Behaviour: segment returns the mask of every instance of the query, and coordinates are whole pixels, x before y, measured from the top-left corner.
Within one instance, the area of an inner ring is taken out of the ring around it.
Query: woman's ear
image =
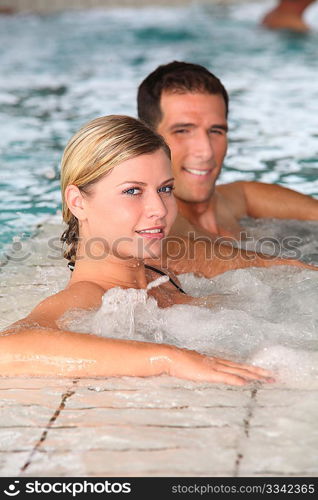
[[[81,192],[77,186],[73,185],[68,185],[65,190],[65,200],[69,209],[76,218],[80,221],[86,220],[86,215],[83,200],[84,202],[83,196]]]

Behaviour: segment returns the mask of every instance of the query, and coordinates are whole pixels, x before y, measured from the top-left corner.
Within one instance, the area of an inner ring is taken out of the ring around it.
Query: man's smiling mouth
[[[208,175],[211,171],[210,169],[202,170],[195,169],[191,168],[187,168],[183,167],[184,170],[189,173],[193,175],[199,176],[203,176]]]

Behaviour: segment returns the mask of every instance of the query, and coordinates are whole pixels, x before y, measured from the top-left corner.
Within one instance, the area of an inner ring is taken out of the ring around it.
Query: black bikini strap
[[[186,293],[174,280],[163,271],[162,270],[149,265],[146,265],[145,263],[145,268],[146,268],[153,271],[158,273],[159,274],[163,276],[168,276],[169,280],[181,293],[186,294]]]

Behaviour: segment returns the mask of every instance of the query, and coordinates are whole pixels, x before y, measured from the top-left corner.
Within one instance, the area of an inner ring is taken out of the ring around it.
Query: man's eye
[[[221,129],[211,129],[210,132],[212,134],[220,135],[224,135],[225,133],[225,131]]]
[[[189,132],[189,130],[185,129],[178,129],[173,132],[176,134],[185,134]]]
[[[158,192],[166,193],[168,194],[172,193],[172,192],[174,188],[174,186],[172,185],[166,185],[168,186],[164,186],[159,189]]]
[[[141,192],[140,188],[130,188],[122,192],[125,194],[132,195],[136,195],[141,193]]]

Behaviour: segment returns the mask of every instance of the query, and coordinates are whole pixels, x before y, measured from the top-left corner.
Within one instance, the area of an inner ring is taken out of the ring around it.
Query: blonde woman
[[[206,356],[196,352],[169,345],[101,337],[96,335],[71,332],[61,326],[60,318],[71,309],[97,310],[101,305],[103,294],[113,287],[145,289],[148,283],[163,272],[159,269],[145,267],[144,259],[160,256],[162,239],[167,235],[176,215],[169,150],[163,139],[139,121],[125,116],[105,116],[92,121],[82,127],[67,144],[62,160],[61,181],[64,220],[68,226],[62,238],[68,245],[65,255],[73,264],[74,269],[69,282],[65,289],[41,302],[28,316],[10,326],[0,337],[1,374],[5,376],[31,375],[36,376],[100,377],[119,376],[151,376],[165,374],[181,378],[238,385],[243,385],[252,380],[271,380],[269,372],[263,369]],[[171,276],[170,281],[148,291],[156,298],[160,307],[192,301]]]

